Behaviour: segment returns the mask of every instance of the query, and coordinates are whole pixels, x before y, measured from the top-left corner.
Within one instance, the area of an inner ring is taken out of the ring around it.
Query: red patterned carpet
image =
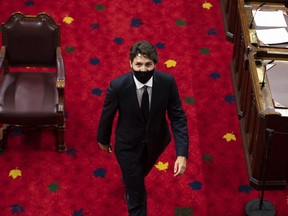
[[[259,192],[250,187],[248,180],[229,66],[232,53],[232,43],[226,42],[219,0],[145,0],[141,1],[129,0],[76,1],[60,0],[56,1],[40,0],[2,0],[0,10],[0,22],[6,21],[11,13],[18,11],[32,15],[45,11],[53,16],[56,22],[61,24],[62,53],[65,61],[67,78],[66,93],[66,143],[69,150],[65,153],[55,152],[54,140],[50,130],[39,135],[32,132],[28,134],[16,130],[9,140],[6,151],[0,155],[0,216],[18,215],[22,216],[127,216],[126,204],[124,200],[124,189],[120,179],[121,174],[114,155],[106,154],[99,149],[95,139],[97,126],[105,95],[105,91],[111,79],[129,70],[128,50],[134,42],[144,39],[149,41],[157,47],[160,59],[157,69],[173,74],[177,81],[184,108],[188,116],[190,139],[190,156],[186,174],[178,178],[173,178],[173,165],[175,158],[173,141],[147,178],[148,202],[149,216],[245,216],[245,205],[251,200],[259,197]],[[283,216],[288,214],[287,191],[267,191],[264,197],[274,203],[278,215]]]

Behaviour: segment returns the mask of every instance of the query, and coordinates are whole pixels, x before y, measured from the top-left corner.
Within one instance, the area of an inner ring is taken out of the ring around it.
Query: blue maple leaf
[[[99,24],[95,23],[94,23],[90,25],[91,29],[94,29],[92,30],[97,29],[99,28]]]
[[[240,192],[244,192],[248,194],[250,193],[250,192],[253,188],[251,186],[247,185],[240,185],[238,189],[239,192],[242,193]]]
[[[208,30],[208,35],[217,35],[217,33],[216,29],[212,29]]]
[[[31,6],[35,5],[34,1],[26,1],[25,4],[27,6]]]
[[[163,43],[157,43],[156,46],[157,48],[161,49],[165,48],[165,44]]]
[[[91,58],[90,60],[90,64],[96,65],[100,63],[100,60],[97,58]]]
[[[99,168],[95,170],[94,169],[93,173],[95,177],[98,177],[105,178],[106,170],[103,168]]]
[[[77,156],[77,152],[79,152],[75,149],[71,148],[67,150],[66,154],[69,156],[76,157]]]
[[[161,4],[162,2],[162,0],[154,0],[152,1],[156,4]]]
[[[116,37],[114,40],[114,42],[118,44],[122,44],[124,40],[124,39],[120,37]]]
[[[231,104],[232,102],[236,100],[235,97],[236,96],[230,95],[229,95],[225,97],[225,101]]]
[[[191,187],[192,190],[201,190],[202,186],[202,183],[198,181],[195,181],[187,184]]]
[[[74,210],[73,214],[71,215],[74,216],[84,216],[83,209],[78,209],[80,210]]]
[[[102,94],[102,90],[99,88],[93,88],[92,91],[92,95],[95,95],[100,96]]]
[[[218,72],[214,72],[210,74],[210,77],[214,79],[221,78],[221,76]]]
[[[11,213],[14,214],[23,213],[25,211],[23,207],[21,205],[17,204],[14,204],[10,206],[11,208]]]
[[[131,21],[131,27],[137,28],[141,26],[143,23],[140,18],[133,18]]]

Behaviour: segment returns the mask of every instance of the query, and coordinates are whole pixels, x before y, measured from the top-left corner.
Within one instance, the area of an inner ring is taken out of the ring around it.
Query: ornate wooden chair
[[[45,128],[50,127],[54,128],[56,141],[56,147],[58,151],[66,151],[64,136],[65,128],[64,107],[65,69],[60,47],[60,26],[54,22],[52,18],[46,13],[41,13],[36,16],[27,16],[19,12],[11,15],[7,21],[2,24],[2,45],[0,53],[0,121],[4,126],[0,139],[0,152],[6,147],[7,137],[12,128],[19,127],[22,129],[35,128]]]

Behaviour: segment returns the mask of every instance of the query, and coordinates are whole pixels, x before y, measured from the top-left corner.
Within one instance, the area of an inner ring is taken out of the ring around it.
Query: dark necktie
[[[141,106],[141,110],[145,119],[145,122],[147,122],[149,114],[149,97],[147,89],[147,88],[146,84],[144,87],[143,85],[144,90],[143,92]]]

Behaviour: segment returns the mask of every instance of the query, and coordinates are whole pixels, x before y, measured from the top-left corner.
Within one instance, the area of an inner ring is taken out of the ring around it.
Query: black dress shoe
[[[128,204],[129,197],[128,193],[125,193],[124,199]]]
[[[123,178],[123,176],[121,176],[121,182],[125,188],[125,192],[124,199],[127,203],[129,199],[129,196],[127,192]]]

